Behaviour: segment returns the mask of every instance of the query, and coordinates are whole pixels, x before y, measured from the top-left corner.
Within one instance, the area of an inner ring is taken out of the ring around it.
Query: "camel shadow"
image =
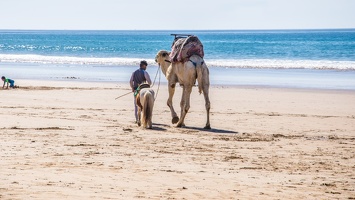
[[[184,126],[178,129],[186,129],[198,131],[214,133],[225,134],[239,134],[239,132],[235,131],[221,129],[211,128],[213,129],[209,129],[194,127]],[[173,127],[170,125],[163,124],[157,123],[153,123],[153,125],[152,130],[161,131],[167,131],[167,129]]]
[[[162,127],[169,127],[167,125],[163,124],[156,123],[152,123],[153,127],[152,125],[152,130],[159,131],[167,131],[167,129]]]
[[[213,133],[226,134],[237,134],[240,132],[234,131],[221,129],[217,129],[213,128],[209,129],[194,127],[185,126],[181,128],[183,129],[187,129],[200,131]]]

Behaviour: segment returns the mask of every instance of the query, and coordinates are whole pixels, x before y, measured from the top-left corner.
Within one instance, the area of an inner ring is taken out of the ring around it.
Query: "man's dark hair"
[[[147,61],[143,60],[140,62],[140,67],[143,65],[149,66],[148,65]]]

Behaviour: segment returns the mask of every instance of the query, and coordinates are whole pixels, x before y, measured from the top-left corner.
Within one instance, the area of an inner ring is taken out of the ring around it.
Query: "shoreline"
[[[21,88],[25,88],[29,86],[44,86],[48,86],[45,84],[49,84],[51,88],[52,87],[65,89],[69,85],[81,85],[81,87],[95,86],[98,87],[103,84],[111,85],[111,87],[118,86],[121,90],[126,86],[126,90],[130,90],[129,81],[99,81],[101,80],[93,81],[89,81],[77,79],[63,79],[50,80],[42,79],[44,80],[26,79],[20,79],[16,80],[15,85],[19,83],[24,83],[24,85],[19,85]],[[282,90],[312,92],[317,92],[317,91],[321,92],[346,93],[355,93],[355,89],[340,89],[318,88],[291,87],[283,86],[257,85],[246,85],[224,84],[211,84],[209,88],[226,88],[245,89],[249,89]],[[165,81],[160,83],[160,89],[166,89],[167,85],[166,79]],[[156,89],[159,83],[157,80],[152,89]],[[196,84],[193,88],[197,88]],[[59,85],[64,84],[64,87]],[[183,87],[178,86],[179,89]],[[166,77],[161,77],[164,78]]]
[[[333,70],[294,69],[267,69],[231,68],[209,67],[210,73],[210,81],[211,85],[217,85],[257,87],[296,88],[324,89],[355,90],[355,71]],[[134,66],[103,66],[81,65],[72,65],[34,64],[30,65],[22,63],[23,64],[7,65],[4,63],[0,63],[2,70],[1,74],[16,81],[22,79],[30,80],[33,79],[55,81],[71,81],[94,82],[128,82],[132,72],[138,68]],[[167,83],[166,79],[162,72],[158,73],[158,67],[154,65],[150,65],[147,70],[153,81],[156,76],[156,81],[159,81],[159,73],[161,83]]]

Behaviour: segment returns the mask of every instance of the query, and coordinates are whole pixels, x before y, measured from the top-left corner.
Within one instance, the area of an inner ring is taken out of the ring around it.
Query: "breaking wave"
[[[206,59],[205,60],[209,67],[236,68],[256,68],[265,69],[269,68],[274,69],[312,69],[335,70],[355,70],[355,61],[341,61],[319,60],[290,60],[268,59]],[[0,54],[0,62],[11,63],[23,63],[46,64],[58,64],[81,65],[89,65],[112,66],[137,66],[142,58],[131,58],[109,57],[104,58],[90,57],[80,57],[58,56],[48,56],[25,54],[27,55],[4,54]],[[150,65],[156,65],[154,59],[146,59]]]
[[[225,60],[221,59],[219,60],[212,60],[206,61],[209,66],[221,67],[240,68],[260,68],[283,69],[312,69],[333,70],[355,70],[355,61],[339,61],[317,60],[291,60],[257,59],[251,59],[229,60]]]

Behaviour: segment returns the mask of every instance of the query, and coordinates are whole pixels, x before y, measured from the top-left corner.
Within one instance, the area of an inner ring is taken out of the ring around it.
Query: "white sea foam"
[[[31,55],[30,54],[24,55],[2,54],[0,54],[0,61],[2,62],[15,63],[27,63],[50,64],[62,64],[85,65],[106,65],[110,66],[115,65],[125,65],[123,66],[137,65],[141,59],[142,58],[106,58],[84,57],[79,57],[57,56],[53,56]],[[152,59],[147,62],[154,63],[154,59]]]
[[[350,70],[355,70],[355,61],[339,61],[317,60],[284,60],[262,59],[251,59],[229,60],[220,59],[218,60],[205,60],[209,66],[219,67],[242,68],[261,68],[284,69],[317,69]]]
[[[256,68],[287,69],[312,69],[355,70],[355,61],[339,61],[317,60],[287,60],[265,59],[205,59],[208,66],[213,67],[238,68]],[[84,57],[53,56],[31,55],[0,54],[0,62],[15,63],[26,63],[49,64],[61,64],[84,65],[91,65],[114,66],[137,66],[142,58],[122,58],[118,57],[108,58]],[[156,65],[153,59],[146,59],[150,65]]]

